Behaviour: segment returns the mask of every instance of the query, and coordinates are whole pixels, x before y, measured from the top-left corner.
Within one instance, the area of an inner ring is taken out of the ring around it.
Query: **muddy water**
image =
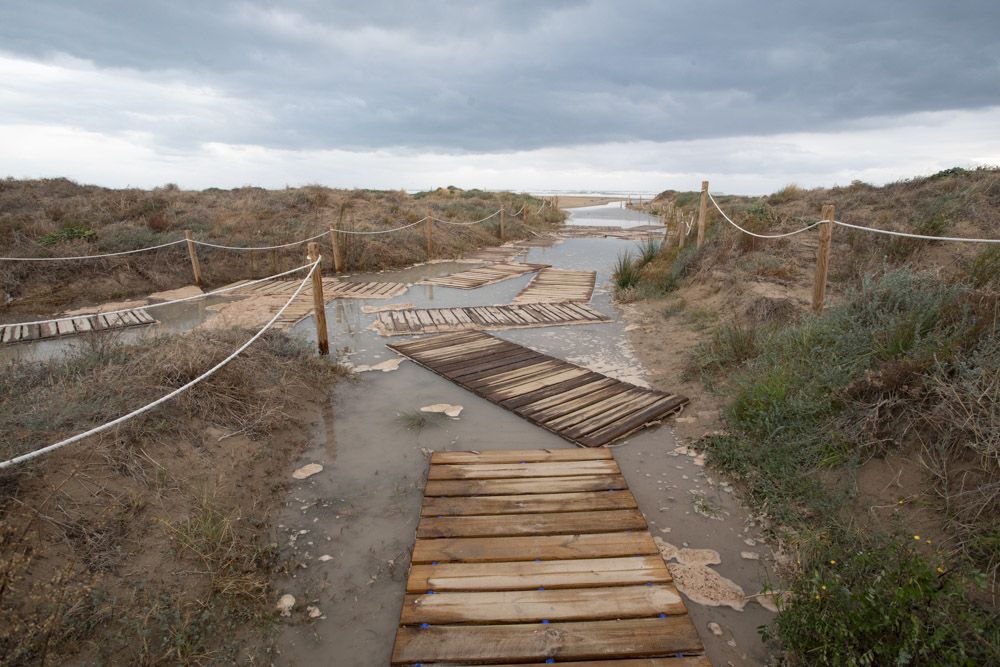
[[[276,520],[275,540],[294,565],[289,576],[278,582],[278,594],[291,593],[298,601],[292,616],[283,622],[276,648],[276,665],[387,665],[400,610],[429,450],[573,447],[569,443],[407,361],[392,373],[369,372],[336,386],[327,411],[314,419],[315,437],[298,464],[321,463],[324,471],[303,481],[290,480],[291,494]],[[728,490],[690,456],[674,452],[677,444],[668,426],[648,429],[617,444],[614,453],[654,535],[679,548],[710,548],[719,552],[722,563],[711,568],[741,585],[748,596],[761,591],[769,552]],[[628,381],[645,384],[644,370],[634,356],[606,287],[616,255],[635,244],[613,239],[570,239],[551,247],[531,249],[526,261],[598,271],[598,289],[592,305],[615,318],[611,324],[502,331],[497,335]],[[362,313],[362,306],[409,302],[416,307],[501,304],[509,301],[531,277],[525,276],[471,291],[416,285],[394,300],[335,301],[327,308],[332,340],[350,364],[368,364],[396,357],[368,327],[375,315]],[[770,621],[771,613],[752,600],[740,611],[687,601],[689,610],[714,664],[761,665],[767,658],[755,628]],[[465,406],[458,420],[436,415],[420,427],[406,416],[434,402]],[[377,279],[413,282],[440,264],[378,274]],[[309,319],[295,330],[300,336],[314,336]],[[710,621],[721,626],[721,637],[708,630]],[[760,561],[741,557],[741,552],[759,556]]]

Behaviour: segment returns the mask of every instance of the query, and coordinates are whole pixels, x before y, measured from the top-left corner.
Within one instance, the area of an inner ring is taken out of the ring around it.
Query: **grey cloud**
[[[1000,7],[992,2],[941,3],[936,1],[807,3],[785,2],[465,2],[431,3],[366,2],[206,3],[194,1],[94,3],[37,0],[5,3],[0,10],[0,50],[39,60],[60,52],[93,62],[100,68],[134,70],[143,78],[210,86],[234,104],[234,122],[197,123],[189,127],[122,114],[86,99],[56,99],[44,116],[98,131],[133,130],[153,133],[161,143],[176,145],[217,141],[285,148],[372,148],[399,146],[450,151],[501,151],[613,141],[660,141],[839,129],[912,112],[985,107],[1000,103]],[[97,112],[82,116],[73,110],[95,104]]]

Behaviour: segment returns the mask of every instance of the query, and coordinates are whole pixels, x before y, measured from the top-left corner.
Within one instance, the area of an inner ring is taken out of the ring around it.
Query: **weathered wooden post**
[[[683,250],[685,243],[685,239],[687,230],[686,227],[685,222],[681,216],[676,217],[678,234],[678,248]]]
[[[427,259],[431,259],[433,254],[432,228],[433,222],[432,218],[429,215],[426,220],[426,227],[425,229],[426,241]]]
[[[202,286],[202,278],[199,261],[196,252],[195,244],[190,230],[185,230],[185,236],[192,268],[194,284],[198,286]]]
[[[341,262],[338,232],[338,225],[335,224],[330,230],[332,257],[334,271],[337,273],[341,273]]]
[[[502,205],[500,209],[499,232],[499,237],[501,242],[503,242],[505,238],[505,209]]]
[[[835,204],[829,203],[823,206],[822,213],[823,222],[820,226],[819,246],[817,250],[816,268],[812,301],[812,307],[814,311],[821,312],[824,306],[829,260],[831,248],[833,222],[835,215]]]
[[[697,242],[696,246],[699,250],[704,242],[705,226],[707,214],[708,193],[709,181],[702,181],[697,233]]]
[[[312,287],[314,307],[314,316],[316,327],[319,355],[329,355],[329,346],[323,289],[321,266],[317,264],[312,275]],[[314,262],[320,257],[319,246],[318,242],[310,242],[307,247],[307,257],[309,262]]]

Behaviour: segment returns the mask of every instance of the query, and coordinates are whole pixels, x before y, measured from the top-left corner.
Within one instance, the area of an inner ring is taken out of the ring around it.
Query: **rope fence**
[[[0,462],[0,470],[26,462],[108,430],[131,419],[149,411],[179,395],[203,381],[231,362],[270,329],[290,305],[302,292],[319,267],[322,257],[318,255],[313,262],[298,269],[309,268],[308,272],[293,294],[278,310],[265,325],[243,344],[221,361],[194,379],[153,401],[124,415],[81,433],[33,451]]]
[[[1000,243],[1000,239],[934,236],[889,230],[848,223],[834,219],[835,206],[831,203],[823,206],[821,219],[791,232],[776,234],[762,234],[751,231],[739,225],[722,209],[713,195],[708,191],[709,181],[702,181],[697,227],[697,249],[703,247],[708,203],[710,202],[726,222],[744,234],[760,239],[777,239],[789,237],[819,228],[819,246],[817,252],[816,270],[813,293],[812,306],[815,311],[821,311],[824,305],[829,261],[832,242],[832,229],[836,226],[890,236],[931,241],[996,244]],[[685,239],[691,230],[691,224],[680,219],[677,232],[679,248],[683,248]],[[672,211],[671,220],[675,216]]]

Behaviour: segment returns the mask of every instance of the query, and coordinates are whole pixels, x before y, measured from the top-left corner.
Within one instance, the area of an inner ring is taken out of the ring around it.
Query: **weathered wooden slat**
[[[408,322],[414,320],[422,323],[418,328],[408,327],[404,329],[396,326],[395,322],[378,317],[372,324],[372,328],[385,336],[405,335],[417,332],[456,331],[471,329],[494,330],[587,324],[610,321],[610,318],[584,304],[574,309],[553,309],[541,311],[524,304],[509,304],[496,306],[459,307],[447,309],[413,309],[402,312]]]
[[[422,280],[417,284],[432,285],[462,289],[472,289],[492,284],[538,270],[549,266],[542,264],[500,263],[483,267]]]
[[[659,555],[607,558],[512,562],[416,564],[412,566],[407,583],[407,592],[413,593],[481,590],[485,591],[522,590],[603,587],[611,587],[652,583],[668,583],[673,580]]]
[[[711,663],[706,656],[702,655],[687,656],[682,654],[676,654],[668,657],[614,659],[606,660],[566,661],[560,660],[558,663],[560,667],[712,667]],[[477,667],[547,667],[548,662],[513,663],[501,664],[476,662]],[[455,663],[421,663],[422,667],[455,667]]]
[[[430,464],[509,463],[602,460],[613,460],[612,452],[605,449],[585,449],[573,448],[569,449],[505,450],[476,452],[460,451],[455,452],[439,451],[432,452]]]
[[[541,661],[554,656],[569,660],[585,660],[612,657],[654,657],[685,652],[701,652],[702,645],[692,624],[685,615],[662,618],[550,623],[543,627],[539,624],[484,625],[404,626],[399,628],[391,660],[392,664],[428,663],[432,661],[471,662],[498,661]]]
[[[624,530],[641,530],[647,527],[642,514],[636,509],[534,514],[457,516],[423,517],[419,522],[416,533],[418,538],[482,537],[494,536],[545,535],[600,533]]]
[[[616,509],[628,509],[636,507],[632,494],[627,491],[601,491],[597,492],[577,492],[550,494],[524,494],[514,495],[443,497],[426,497],[421,512],[421,516],[511,514],[586,511]]]
[[[575,535],[515,537],[482,537],[419,539],[415,543],[412,559],[414,563],[451,562],[500,562],[534,560],[555,560],[579,558],[596,558],[653,555],[659,553],[648,531],[632,531]]]
[[[437,464],[430,467],[428,479],[432,480],[451,479],[494,479],[528,477],[552,477],[601,474],[620,474],[619,465],[613,460],[522,463]]]
[[[425,492],[429,496],[505,495],[600,491],[617,490],[627,488],[623,477],[619,475],[588,475],[584,476],[491,480],[429,480]]]
[[[456,623],[525,623],[547,621],[577,621],[656,617],[660,614],[684,614],[686,610],[676,589],[670,584],[647,585],[600,588],[464,592],[449,592],[445,594],[410,594],[405,597],[400,622],[404,625],[427,623],[433,624]]]

